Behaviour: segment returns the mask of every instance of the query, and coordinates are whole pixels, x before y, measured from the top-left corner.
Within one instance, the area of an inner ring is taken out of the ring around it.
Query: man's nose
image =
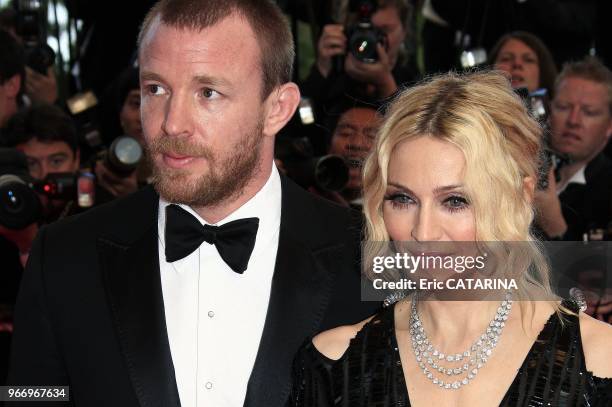
[[[520,58],[513,58],[512,61],[512,68],[515,69],[523,69],[523,64]]]
[[[579,106],[573,106],[569,112],[568,116],[567,117],[567,124],[571,127],[577,127],[581,125],[582,117],[581,113],[580,108]]]
[[[192,103],[185,97],[179,94],[176,94],[169,97],[165,107],[164,118],[162,125],[162,129],[165,134],[172,136],[188,135],[192,134],[193,130]]]
[[[49,172],[49,168],[45,160],[42,161],[39,167],[39,171],[38,172],[34,177],[39,179],[40,180],[44,180],[47,176],[50,171]]]
[[[369,150],[367,144],[362,136],[355,135],[350,137],[349,142],[347,145],[347,149],[350,151],[361,152],[366,152]]]
[[[416,241],[422,242],[437,241],[441,239],[441,226],[437,217],[432,208],[427,206],[419,208],[417,216],[416,223],[411,234]]]

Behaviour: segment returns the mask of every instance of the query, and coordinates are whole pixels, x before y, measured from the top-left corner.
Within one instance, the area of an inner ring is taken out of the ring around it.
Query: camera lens
[[[2,175],[0,178],[0,224],[5,226],[10,229],[21,229],[37,221],[40,217],[42,211],[40,201],[34,191],[22,180],[18,176],[12,175]]]
[[[341,157],[333,155],[328,155],[317,159],[315,170],[315,177],[317,185],[329,191],[339,191],[346,187],[349,179],[349,169],[345,161]]]
[[[119,162],[126,166],[136,166],[142,158],[142,149],[139,143],[135,139],[128,137],[121,137],[117,142],[113,151],[115,154]]]
[[[105,163],[110,170],[121,175],[127,175],[133,172],[141,160],[143,156],[142,148],[136,139],[127,136],[123,136],[116,139],[111,145],[107,154]]]
[[[23,202],[19,195],[19,193],[13,189],[7,189],[2,191],[1,190],[2,195],[0,199],[2,203],[1,204],[6,208],[7,212],[17,213],[21,210],[23,206]]]
[[[377,52],[376,45],[378,41],[376,34],[372,31],[362,30],[364,31],[359,31],[354,34],[350,41],[349,47],[352,54],[359,60],[366,62],[373,62],[377,60]]]

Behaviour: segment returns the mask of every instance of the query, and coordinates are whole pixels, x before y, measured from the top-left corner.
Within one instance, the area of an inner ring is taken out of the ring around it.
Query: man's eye
[[[62,165],[65,161],[65,160],[61,158],[51,159],[51,165],[55,167],[58,167]]]
[[[218,92],[212,89],[208,88],[204,88],[201,92],[202,96],[206,99],[212,99],[218,96],[219,94]]]
[[[153,85],[147,85],[147,91],[149,94],[159,96],[157,95],[162,95],[166,92],[165,91],[162,86],[155,84],[151,84]]]
[[[586,110],[584,111],[587,116],[598,116],[601,112],[597,110]]]

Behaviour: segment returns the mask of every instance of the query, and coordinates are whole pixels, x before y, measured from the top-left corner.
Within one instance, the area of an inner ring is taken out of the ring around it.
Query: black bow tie
[[[255,242],[259,222],[259,218],[248,218],[232,221],[220,226],[202,225],[193,215],[176,205],[171,204],[166,207],[165,252],[167,262],[173,262],[187,256],[197,249],[204,241],[215,245],[220,256],[234,272],[242,274],[246,270]]]

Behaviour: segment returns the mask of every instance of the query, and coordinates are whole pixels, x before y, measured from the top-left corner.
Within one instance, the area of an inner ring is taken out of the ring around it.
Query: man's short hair
[[[408,32],[410,31],[413,14],[413,8],[411,4],[406,0],[378,0],[378,6],[381,8],[385,8],[390,6],[395,7],[398,12],[399,18],[401,22],[404,29]]]
[[[612,73],[598,58],[591,56],[589,56],[579,61],[569,62],[564,64],[561,72],[558,76],[555,82],[555,93],[563,80],[569,77],[579,78],[591,81],[602,85],[606,87],[608,96],[608,104],[610,113],[612,113]]]
[[[246,18],[255,34],[260,47],[262,73],[263,75],[262,98],[267,97],[275,87],[288,82],[292,79],[295,51],[291,32],[287,20],[278,6],[272,0],[208,0],[204,1],[188,0],[160,0],[149,12],[145,18],[138,36],[138,43],[139,49],[145,35],[155,19],[159,17],[162,23],[175,28],[201,31],[216,24],[234,13]]]
[[[334,102],[326,112],[326,114],[323,123],[324,128],[328,131],[328,135],[326,139],[327,146],[330,147],[335,130],[340,119],[344,114],[350,110],[359,108],[364,109],[370,109],[375,111],[379,114],[383,115],[383,104],[380,102],[373,99],[370,100],[356,99],[347,95],[343,95]]]
[[[15,114],[9,121],[5,130],[2,134],[2,144],[7,147],[15,147],[18,145],[26,143],[33,139],[43,143],[58,142],[63,142],[67,144],[76,155],[78,148],[78,138],[76,128],[72,119],[57,106],[46,104],[40,104],[31,106]]]
[[[23,48],[11,34],[0,28],[0,84],[3,84],[17,74],[19,74],[22,80],[22,88],[25,75],[25,56]]]

